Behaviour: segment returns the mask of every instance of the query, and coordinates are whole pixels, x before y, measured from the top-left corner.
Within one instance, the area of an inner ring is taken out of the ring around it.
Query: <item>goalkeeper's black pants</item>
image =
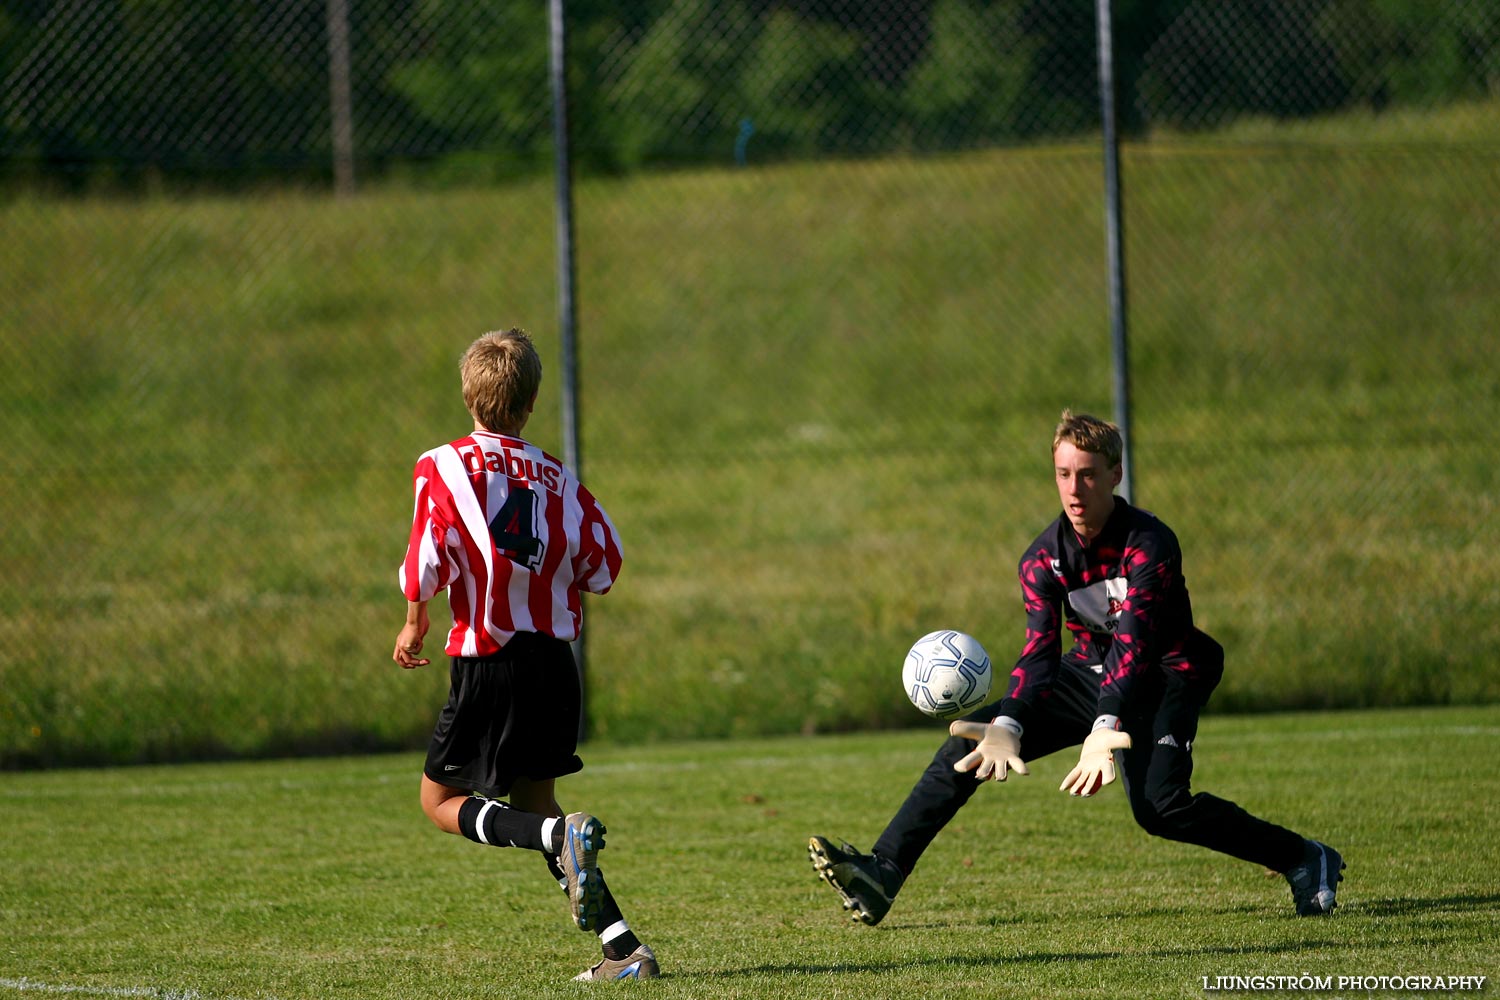
[[[1299,834],[1253,816],[1231,801],[1191,791],[1192,753],[1200,712],[1209,692],[1157,676],[1141,679],[1148,687],[1137,700],[1138,709],[1121,719],[1134,747],[1117,753],[1120,776],[1137,823],[1151,835],[1205,847],[1282,873],[1302,861],[1304,840]],[[956,772],[953,765],[975,748],[977,742],[950,736],[942,745],[874,846],[874,854],[891,861],[908,876],[929,844],[983,783],[970,772]],[[1063,662],[1046,705],[1032,713],[1021,740],[1021,755],[1028,762],[1083,743],[1096,716],[1099,679],[1090,669]],[[998,702],[970,714],[966,719],[988,723],[998,714]],[[1028,779],[1012,777],[1008,783]]]

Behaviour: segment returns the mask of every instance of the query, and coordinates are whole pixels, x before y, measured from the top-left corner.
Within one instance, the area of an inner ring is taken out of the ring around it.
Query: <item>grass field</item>
[[[901,724],[908,710],[893,677],[911,639],[937,627],[963,627],[1007,663],[1023,641],[1014,561],[1057,510],[1044,450],[1061,407],[1111,411],[1099,150],[1079,145],[580,180],[578,192],[583,475],[620,525],[627,559],[619,587],[589,607],[592,726],[611,741],[838,731]],[[388,660],[402,605],[394,581],[410,514],[409,475],[416,454],[469,428],[453,379],[456,354],[481,329],[518,322],[538,332],[549,373],[530,436],[559,453],[551,191],[546,179],[487,190],[369,189],[353,200],[287,189],[234,196],[0,200],[0,229],[16,236],[0,270],[0,415],[7,441],[0,537],[0,630],[17,638],[0,660],[0,767],[420,746],[443,678],[403,676]],[[1500,115],[1490,103],[1414,115],[1246,125],[1229,133],[1126,145],[1136,496],[1179,532],[1198,620],[1230,653],[1219,708],[1259,709],[1500,702],[1500,463],[1500,384],[1491,355],[1500,303],[1494,212]]]
[[[805,838],[816,832],[869,846],[936,746],[936,731],[776,738],[635,747],[588,746],[584,773],[563,783],[563,804],[596,810],[611,827],[602,862],[634,928],[658,950],[666,976],[632,993],[659,997],[800,1000],[957,997],[1096,998],[1204,997],[1203,977],[1469,975],[1499,976],[1500,778],[1491,764],[1500,745],[1500,709],[1454,708],[1205,718],[1196,749],[1198,786],[1339,847],[1350,865],[1337,912],[1328,919],[1294,919],[1285,883],[1239,861],[1148,838],[1134,827],[1117,788],[1097,800],[1074,800],[1054,790],[1072,759],[1046,758],[1029,777],[986,787],[934,844],[884,924],[873,929],[850,925],[805,859]],[[419,757],[381,756],[0,775],[5,834],[0,843],[0,997],[42,995],[240,998],[566,997],[599,989],[565,981],[594,959],[591,938],[567,926],[565,905],[532,854],[483,848],[429,828],[414,800]]]

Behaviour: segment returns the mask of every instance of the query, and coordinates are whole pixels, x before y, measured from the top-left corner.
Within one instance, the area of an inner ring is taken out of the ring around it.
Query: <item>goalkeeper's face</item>
[[[1069,441],[1059,443],[1054,455],[1056,483],[1065,514],[1077,533],[1087,541],[1100,534],[1113,509],[1115,488],[1123,477],[1121,465],[1109,466],[1103,454],[1081,450]]]

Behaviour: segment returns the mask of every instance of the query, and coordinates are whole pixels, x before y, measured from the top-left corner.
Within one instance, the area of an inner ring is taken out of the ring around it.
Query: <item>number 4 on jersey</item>
[[[541,566],[545,547],[535,528],[538,518],[538,498],[530,488],[523,486],[513,486],[509,491],[507,498],[489,525],[489,530],[497,550],[511,560],[533,571]]]

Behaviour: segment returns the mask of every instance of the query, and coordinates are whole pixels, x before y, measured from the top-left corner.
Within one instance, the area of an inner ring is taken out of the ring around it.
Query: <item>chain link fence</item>
[[[478,332],[518,324],[537,334],[548,376],[528,437],[560,453],[552,148],[546,4],[439,0],[99,3],[29,0],[0,13],[0,418],[5,444],[0,597],[0,762],[7,766],[421,746],[444,693],[444,671],[404,674],[388,660],[403,608],[395,580],[410,515],[409,472],[417,453],[467,431],[455,361]],[[1061,408],[1112,413],[1093,4],[1073,0],[896,2],[660,0],[568,5],[578,260],[582,473],[621,527],[627,554],[621,585],[586,608],[591,730],[601,738],[639,740],[913,724],[896,678],[909,641],[937,627],[964,628],[984,641],[1003,672],[1023,637],[1014,562],[1056,510],[1047,450]],[[1116,10],[1136,497],[1178,529],[1200,622],[1229,649],[1219,708],[1254,709],[1500,699],[1496,451],[1500,409],[1493,340],[1500,304],[1500,2],[1174,2]]]

